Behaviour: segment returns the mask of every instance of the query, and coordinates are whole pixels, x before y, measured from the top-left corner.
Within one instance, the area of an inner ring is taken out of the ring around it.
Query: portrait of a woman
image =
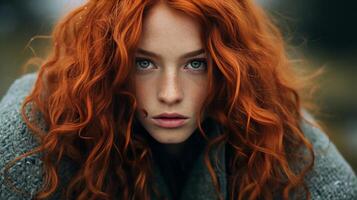
[[[52,49],[50,54],[35,73],[25,74],[14,82],[0,102],[0,199],[121,199],[218,200],[295,199],[357,199],[357,178],[350,166],[329,139],[304,103],[301,92],[308,90],[307,85],[293,70],[293,65],[286,52],[283,37],[268,15],[252,0],[114,0],[110,1],[88,0],[85,4],[73,10],[57,23],[52,34]]]

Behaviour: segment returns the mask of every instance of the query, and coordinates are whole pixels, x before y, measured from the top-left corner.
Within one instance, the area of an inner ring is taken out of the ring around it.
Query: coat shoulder
[[[9,171],[5,174],[5,168],[10,161],[34,148],[38,145],[37,141],[29,131],[21,115],[21,106],[24,99],[30,91],[36,78],[36,73],[31,74],[27,74],[14,81],[0,102],[0,150],[1,154],[0,159],[0,199],[30,199],[37,189],[41,182],[41,161],[38,156],[35,155],[23,158],[10,167]],[[24,193],[16,193],[12,188],[12,183],[15,188],[20,189]]]
[[[307,114],[301,125],[302,130],[305,136],[311,143],[313,147],[315,157],[313,169],[306,174],[305,181],[311,193],[311,199],[323,200],[327,199],[357,199],[357,178],[352,168],[323,130],[315,125],[312,116]]]

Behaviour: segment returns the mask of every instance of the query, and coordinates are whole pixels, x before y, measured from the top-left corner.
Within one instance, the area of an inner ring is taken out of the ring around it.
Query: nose
[[[168,105],[176,104],[182,101],[183,97],[183,92],[180,83],[179,77],[177,73],[173,72],[174,73],[165,73],[161,78],[158,94],[158,99],[159,101]]]

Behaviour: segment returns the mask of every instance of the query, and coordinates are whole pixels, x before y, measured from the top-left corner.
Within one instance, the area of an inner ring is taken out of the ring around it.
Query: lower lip
[[[161,118],[153,118],[153,122],[157,125],[161,127],[168,128],[175,128],[181,126],[185,123],[187,119],[179,118],[180,119],[176,118],[175,119]]]

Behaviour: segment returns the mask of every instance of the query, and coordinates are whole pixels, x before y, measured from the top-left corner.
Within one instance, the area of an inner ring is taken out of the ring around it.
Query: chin
[[[160,143],[167,144],[175,144],[184,142],[192,135],[193,131],[188,130],[170,129],[161,129],[163,130],[152,131],[148,131],[151,136],[157,141]]]

